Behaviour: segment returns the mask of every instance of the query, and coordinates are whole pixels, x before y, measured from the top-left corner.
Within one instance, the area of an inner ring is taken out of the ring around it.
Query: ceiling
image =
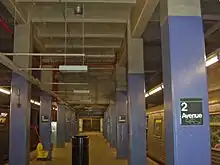
[[[14,17],[3,13],[4,20],[12,30],[13,28],[13,23],[28,19],[33,26],[35,47],[35,53],[40,52],[44,53],[65,54],[71,54],[73,56],[59,56],[41,57],[33,56],[33,68],[50,66],[57,69],[61,65],[87,65],[89,69],[87,73],[61,73],[57,71],[53,71],[53,91],[71,105],[79,108],[86,107],[92,107],[95,109],[105,109],[108,105],[110,100],[114,100],[115,84],[115,64],[117,59],[120,59],[119,55],[115,55],[119,52],[126,33],[127,24],[130,12],[135,3],[135,0],[123,0],[117,1],[97,0],[95,4],[84,0],[60,2],[53,0],[44,1],[38,0],[15,0],[14,5],[11,11],[15,10],[19,10]],[[10,34],[7,44],[2,45],[10,45],[7,51],[1,48],[1,52],[13,52],[13,34]],[[77,6],[83,7],[83,15],[76,15],[75,12]],[[74,93],[73,90],[89,90],[89,93]],[[39,71],[32,71],[34,76],[40,78]],[[75,56],[73,54],[85,54],[86,56],[83,57]],[[32,92],[37,99],[39,99],[38,92]],[[6,39],[0,38],[1,41],[6,43]],[[13,19],[9,24],[6,19]],[[6,1],[1,1],[7,6]],[[5,34],[5,28],[1,32]],[[10,80],[10,72],[8,78]],[[16,21],[12,18],[15,17]]]
[[[159,5],[158,5],[150,21],[150,22],[146,28],[144,33],[142,34],[145,44],[145,63],[146,85],[146,90],[152,89],[154,87],[158,85],[163,81],[162,78],[162,59],[160,31],[159,13],[160,9]],[[219,36],[220,38],[220,2],[217,0],[201,0],[201,4],[203,21],[206,49],[206,54],[208,55],[212,52],[220,47]],[[146,101],[149,106],[154,106],[158,105],[163,104],[163,92],[160,92],[152,96],[148,97]],[[155,73],[152,72],[155,71]]]
[[[114,100],[115,86],[115,65],[117,60],[121,58],[120,54],[126,33],[127,26],[130,14],[135,6],[135,0],[94,0],[82,0],[77,0],[73,2],[69,0],[10,0],[13,4],[13,8],[8,8],[9,12],[1,3],[0,8],[0,15],[5,21],[10,29],[13,29],[14,22],[17,23],[28,18],[32,23],[34,30],[35,53],[39,52],[56,54],[61,53],[75,54],[77,53],[87,55],[83,57],[74,56],[68,57],[63,56],[41,57],[33,56],[33,67],[45,66],[49,65],[56,69],[60,65],[66,64],[71,65],[88,65],[89,69],[87,73],[61,73],[53,70],[53,79],[54,83],[53,87],[53,91],[75,108],[81,109],[84,107],[88,109],[104,110],[111,100]],[[162,74],[161,47],[159,17],[159,5],[155,11],[151,19],[142,36],[144,40],[144,55],[146,86],[146,90],[150,89],[162,82]],[[201,0],[205,36],[207,54],[219,47],[220,10],[219,9],[220,5],[218,0]],[[5,52],[13,52],[13,34],[3,26],[0,26],[0,51]],[[150,97],[145,101],[150,105],[157,105],[163,103],[163,95],[162,92]],[[10,82],[11,72],[5,68],[5,79],[0,81],[3,83]],[[32,97],[39,99],[39,88],[32,86]],[[75,8],[80,5],[83,9],[83,15],[75,15]],[[140,7],[134,11],[141,10],[144,0],[137,0],[136,6]],[[89,90],[90,93],[85,94],[74,93],[73,90]],[[17,12],[16,17],[16,22],[10,14],[16,6]],[[40,78],[40,71],[32,71],[34,76]],[[1,1],[8,7],[8,5],[5,0]]]

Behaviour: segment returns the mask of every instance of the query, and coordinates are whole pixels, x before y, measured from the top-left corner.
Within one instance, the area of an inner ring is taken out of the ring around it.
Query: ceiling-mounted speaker
[[[77,5],[74,9],[74,14],[77,15],[83,15],[83,9],[82,5],[78,4],[80,5]]]

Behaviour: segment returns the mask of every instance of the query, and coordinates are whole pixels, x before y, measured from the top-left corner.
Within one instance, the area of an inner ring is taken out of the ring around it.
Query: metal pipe
[[[87,54],[71,54],[63,53],[65,54],[57,53],[4,53],[4,55],[9,56],[17,56],[15,55],[24,56],[49,56],[47,57],[52,56],[58,56],[63,57],[61,56],[74,57],[82,57],[91,58],[89,57],[94,58],[113,58],[116,56],[114,55],[109,55],[111,54],[103,55],[105,54],[101,55]]]
[[[59,68],[21,68],[18,70],[25,71],[57,71],[58,70],[59,72]]]
[[[67,56],[72,57],[76,56],[81,57],[86,55],[84,54],[68,54],[54,53],[4,53],[4,55],[9,56],[17,56],[15,55],[22,56]]]
[[[59,83],[54,82],[50,82],[44,83],[43,81],[43,84],[58,85],[88,85],[88,83],[63,83],[57,82]]]
[[[31,76],[26,72],[22,71],[7,57],[2,53],[0,53],[0,63],[1,63],[5,66],[10,69],[14,72],[23,77],[28,81],[37,86],[42,90],[55,97],[62,103],[67,105],[68,104],[64,101],[56,94],[50,90],[47,89],[49,88],[44,87],[42,83],[37,79],[32,76]]]
[[[59,71],[59,68],[19,68],[20,71]],[[108,68],[100,67],[101,68],[97,67],[95,68],[89,68],[89,70],[114,70],[113,66],[112,68],[106,67]]]
[[[71,93],[71,94],[75,92],[72,91],[54,91],[52,92],[59,93]]]
[[[112,68],[108,67],[106,68],[102,67],[104,68],[99,67],[101,68],[98,67],[96,68],[89,68],[89,70],[114,70],[116,68],[110,67]]]

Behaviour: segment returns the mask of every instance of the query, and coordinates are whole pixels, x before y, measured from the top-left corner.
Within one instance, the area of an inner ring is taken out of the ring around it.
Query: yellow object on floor
[[[36,148],[37,152],[37,159],[47,159],[48,157],[48,151],[45,151],[43,147],[42,143],[39,142],[37,146],[37,150]]]

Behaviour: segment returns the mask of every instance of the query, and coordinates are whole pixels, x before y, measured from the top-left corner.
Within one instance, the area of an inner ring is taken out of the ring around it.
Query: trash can
[[[89,140],[88,136],[76,136],[72,137],[72,165],[89,165]]]

